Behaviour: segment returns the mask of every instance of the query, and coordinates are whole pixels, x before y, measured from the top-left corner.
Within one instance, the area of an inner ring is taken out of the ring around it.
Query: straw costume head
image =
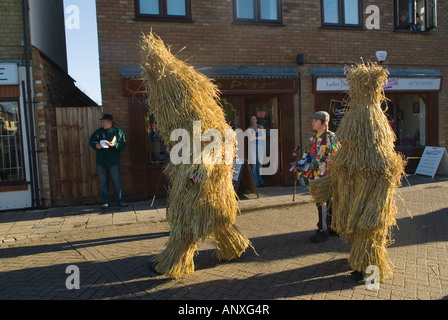
[[[404,173],[405,159],[394,150],[395,135],[381,107],[382,102],[386,100],[382,86],[387,82],[388,71],[375,63],[369,62],[346,68],[346,75],[349,85],[348,109],[336,131],[336,135],[342,146],[338,153],[330,158],[328,166],[329,174],[323,178],[310,183],[310,191],[316,203],[323,203],[331,198],[333,207],[332,220],[332,229],[340,233],[345,240],[351,244],[351,250],[348,260],[352,269],[364,272],[369,265],[378,266],[381,280],[393,273],[387,258],[387,247],[391,241],[390,230],[396,224],[395,215],[397,211],[394,198],[395,191],[399,186]]]
[[[223,152],[221,164],[205,163],[195,164],[190,154],[191,164],[174,164],[170,162],[166,167],[164,172],[167,176],[170,184],[167,213],[167,218],[172,229],[165,250],[155,257],[155,270],[172,278],[190,274],[194,271],[193,258],[198,242],[213,236],[216,242],[218,260],[231,260],[240,256],[251,243],[238,231],[235,225],[236,216],[239,212],[237,197],[232,185],[233,166],[225,161],[225,152]],[[225,130],[230,128],[226,123],[223,110],[217,101],[219,94],[216,85],[205,76],[174,56],[159,37],[150,32],[141,42],[143,75],[147,89],[150,108],[157,122],[162,139],[169,144],[171,132],[176,129],[185,129],[193,139],[193,121],[201,121],[201,134],[208,129],[217,129],[225,138]],[[231,152],[235,153],[235,137]],[[223,137],[222,150],[225,150],[225,142]],[[202,142],[202,148],[207,143]],[[189,149],[193,151],[193,146]]]

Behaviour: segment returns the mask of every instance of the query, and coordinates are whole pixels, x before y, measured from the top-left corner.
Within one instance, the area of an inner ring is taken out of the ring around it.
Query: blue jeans
[[[97,164],[98,173],[99,177],[99,182],[101,190],[103,202],[104,203],[110,204],[109,187],[109,176],[113,183],[115,198],[118,204],[124,201],[120,177],[120,165],[116,165],[105,167]]]
[[[261,185],[264,185],[265,183],[260,173],[260,169],[262,166],[260,162],[257,153],[256,160],[256,164],[250,164],[250,166],[254,180],[255,183],[257,187]]]

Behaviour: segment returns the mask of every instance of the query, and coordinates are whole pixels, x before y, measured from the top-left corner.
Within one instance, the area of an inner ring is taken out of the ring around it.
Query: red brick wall
[[[388,53],[386,64],[390,67],[440,68],[444,76],[448,75],[448,58],[446,54],[447,33],[448,29],[444,23],[448,18],[448,1],[438,1],[438,15],[439,27],[426,34],[394,32],[394,15],[393,0],[363,0],[363,12],[368,5],[377,5],[380,10],[380,30],[340,30],[321,28],[321,1],[289,0],[282,1],[283,26],[262,26],[233,24],[232,0],[213,1],[199,0],[192,1],[192,23],[172,22],[134,21],[134,0],[97,0],[98,25],[103,104],[105,111],[113,113],[117,118],[117,123],[127,134],[129,127],[127,120],[127,98],[122,97],[121,78],[118,69],[119,64],[139,64],[139,50],[138,43],[142,32],[146,33],[152,30],[171,46],[173,54],[186,47],[177,57],[189,60],[191,65],[296,65],[296,55],[302,53],[306,55],[306,65],[299,70],[302,76],[303,138],[311,134],[308,117],[314,110],[314,95],[312,91],[312,80],[308,73],[308,66],[341,66],[359,62],[361,56],[366,60],[375,60],[375,51],[385,49]],[[448,101],[447,90],[442,87],[439,97],[439,144],[448,148]],[[298,128],[298,117],[296,112],[296,127]],[[299,103],[295,102],[297,112]],[[364,22],[368,15],[364,13]],[[295,133],[298,141],[299,132]]]
[[[163,38],[164,42],[173,46],[173,53],[186,46],[188,48],[178,55],[182,58],[189,58],[192,64],[224,64],[295,65],[297,53],[305,53],[307,57],[307,64],[339,65],[359,61],[359,57],[374,59],[374,52],[380,48],[387,50],[389,54],[387,61],[389,65],[400,66],[446,66],[446,57],[443,53],[448,30],[442,25],[448,14],[448,3],[439,0],[438,7],[440,26],[426,35],[393,32],[393,1],[379,1],[367,0],[363,1],[364,8],[371,4],[377,5],[380,10],[380,30],[355,31],[351,30],[337,30],[321,28],[320,1],[283,1],[283,27],[238,25],[232,23],[232,0],[214,1],[198,0],[192,1],[192,23],[139,21],[134,20],[134,0],[116,1],[97,0],[97,6],[101,61],[105,63],[112,61],[119,63],[138,63],[138,49],[137,44],[141,33],[152,30]],[[419,52],[426,57],[427,61],[422,61]],[[418,54],[410,55],[411,49]],[[368,15],[364,13],[364,20]]]

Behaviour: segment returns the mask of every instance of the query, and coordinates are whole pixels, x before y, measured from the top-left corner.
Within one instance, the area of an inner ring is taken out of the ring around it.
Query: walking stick
[[[290,170],[297,165],[297,163],[299,159],[301,150],[301,146],[297,146],[299,147],[296,147],[296,153],[294,165]],[[293,197],[292,201],[295,201],[296,187],[298,178],[300,173],[296,173],[295,175],[294,173],[294,186]]]
[[[155,191],[150,207],[153,207],[156,196],[158,189],[161,178],[163,174],[163,169],[162,172],[160,174],[156,187]],[[157,207],[155,205],[155,207],[157,211]]]
[[[294,188],[293,197],[292,201],[295,201],[296,188],[298,175],[297,173],[294,177]]]

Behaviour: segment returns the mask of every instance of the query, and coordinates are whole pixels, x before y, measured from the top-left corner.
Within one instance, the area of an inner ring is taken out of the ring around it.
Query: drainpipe
[[[23,31],[24,39],[24,54],[26,74],[26,96],[24,96],[25,106],[25,113],[27,137],[29,154],[31,187],[32,191],[32,208],[40,208],[42,204],[41,199],[39,183],[38,168],[36,144],[35,121],[33,103],[33,98],[31,86],[30,64],[28,27],[27,4],[26,0],[22,0]]]
[[[302,133],[302,68],[305,64],[306,57],[305,54],[298,54],[297,57],[297,63],[299,66],[299,89],[299,120],[300,140],[300,151],[298,151],[302,154],[304,152],[303,148]]]
[[[299,132],[300,132],[299,136],[300,148],[299,153],[302,154],[303,154],[302,134],[302,87],[301,89],[302,75],[300,71],[299,78]]]

